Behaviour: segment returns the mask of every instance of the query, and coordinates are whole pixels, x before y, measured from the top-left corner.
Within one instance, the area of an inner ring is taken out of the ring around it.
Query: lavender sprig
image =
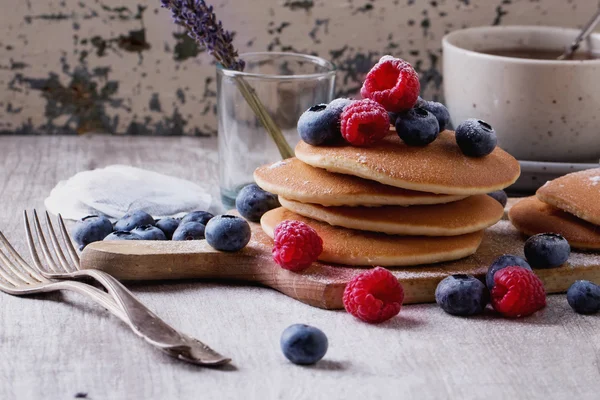
[[[188,35],[195,40],[207,50],[225,68],[239,71],[243,71],[245,64],[243,60],[239,59],[238,54],[233,45],[233,38],[230,32],[223,28],[221,21],[218,21],[212,7],[207,5],[204,0],[161,0],[162,7],[169,9],[171,11],[174,22],[185,27],[188,31]]]
[[[212,6],[208,6],[204,0],[161,0],[162,6],[170,10],[175,23],[186,28],[189,36],[206,49],[224,68],[243,72],[246,63],[240,58],[233,45],[233,38],[230,32],[224,29],[221,22],[217,20]],[[246,101],[274,141],[283,159],[293,157],[292,150],[279,128],[275,123],[251,86],[238,74],[233,78]]]

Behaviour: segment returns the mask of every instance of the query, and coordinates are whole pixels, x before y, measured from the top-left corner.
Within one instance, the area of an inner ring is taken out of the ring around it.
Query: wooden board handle
[[[274,262],[268,245],[254,240],[245,248],[238,252],[223,252],[212,249],[205,240],[198,241],[116,241],[96,242],[87,246],[81,255],[81,268],[102,270],[121,280],[217,279],[250,282],[268,286],[308,304],[322,308],[342,308],[341,296],[346,280],[320,282],[306,275],[296,273],[282,269]]]

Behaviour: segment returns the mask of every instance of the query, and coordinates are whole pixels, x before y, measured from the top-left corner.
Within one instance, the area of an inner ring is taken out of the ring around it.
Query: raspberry
[[[365,98],[371,99],[381,104],[387,111],[394,112],[399,112],[408,110],[414,107],[419,95],[420,89],[420,84],[418,75],[411,65],[402,59],[398,59],[388,55],[382,57],[379,61],[368,73],[361,89],[361,95]]]
[[[297,272],[306,269],[316,260],[323,250],[323,241],[316,231],[308,225],[299,221],[286,220],[277,225],[274,231],[274,246],[272,252],[275,262],[283,268],[289,270]]]
[[[375,267],[374,269],[362,273],[354,277],[347,285],[344,291],[343,298],[343,303],[346,310],[355,317],[365,322],[372,323],[379,323],[388,320],[399,313],[404,297],[404,290],[398,281],[391,272],[384,268],[380,267]]]
[[[510,317],[514,318],[528,316],[541,309],[546,306],[546,294],[541,280],[531,271],[518,266],[510,266],[499,270],[494,275],[494,280],[495,284],[491,291],[492,303],[494,309],[506,317]]]
[[[390,125],[389,115],[383,107],[374,101],[367,99],[363,99],[352,103],[346,106],[341,116],[341,132],[343,137],[351,144],[355,146],[365,146],[373,144],[387,135],[389,131]]]

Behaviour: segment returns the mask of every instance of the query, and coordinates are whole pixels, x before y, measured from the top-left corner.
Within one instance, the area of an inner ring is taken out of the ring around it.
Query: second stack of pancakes
[[[485,194],[508,187],[518,178],[520,171],[518,161],[499,148],[481,159],[464,156],[456,144],[453,131],[443,131],[435,142],[425,147],[411,147],[404,144],[393,131],[382,142],[370,147],[355,147],[348,145],[317,147],[300,142],[295,149],[296,157],[258,168],[254,175],[257,184],[265,190],[278,195],[282,206],[265,214],[261,220],[262,229],[272,238],[275,226],[285,220],[297,220],[307,223],[319,233],[325,245],[319,260],[328,262],[351,265],[408,266],[454,260],[473,254],[481,243],[484,229],[493,225],[502,218],[504,209],[496,200]]]

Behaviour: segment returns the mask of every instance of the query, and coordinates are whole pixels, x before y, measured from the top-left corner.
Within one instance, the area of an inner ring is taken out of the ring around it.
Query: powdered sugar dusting
[[[599,184],[600,182],[600,175],[596,175],[596,176],[589,177],[589,181],[591,182],[592,186],[595,186]]]
[[[270,169],[274,169],[283,166],[287,164],[287,162],[282,160],[282,161],[277,162],[273,164],[268,167]]]

